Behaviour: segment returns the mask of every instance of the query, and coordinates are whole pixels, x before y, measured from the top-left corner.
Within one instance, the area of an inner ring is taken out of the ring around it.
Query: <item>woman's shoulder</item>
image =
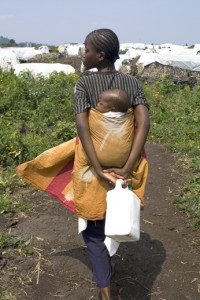
[[[122,72],[117,71],[115,72],[106,73],[94,72],[83,74],[81,75],[77,82],[78,85],[84,85],[95,81],[99,82],[109,79],[107,80],[113,79],[113,75],[115,78],[115,76],[119,77],[119,80],[124,82],[128,82],[130,84],[138,85],[138,81],[137,78],[131,75],[122,73]]]
[[[87,82],[93,80],[96,76],[97,72],[92,72],[90,73],[85,73],[81,74],[78,80],[77,79],[77,84],[79,84]]]
[[[122,77],[123,79],[129,81],[138,82],[138,79],[134,76],[130,74],[126,74],[121,72],[118,72],[118,76]]]

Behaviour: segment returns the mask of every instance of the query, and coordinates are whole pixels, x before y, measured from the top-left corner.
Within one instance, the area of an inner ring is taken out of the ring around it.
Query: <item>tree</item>
[[[9,46],[16,46],[16,43],[14,39],[10,39],[9,42]]]

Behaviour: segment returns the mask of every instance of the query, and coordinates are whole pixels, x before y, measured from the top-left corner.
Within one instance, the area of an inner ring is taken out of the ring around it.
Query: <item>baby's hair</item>
[[[125,91],[121,89],[116,88],[114,89],[106,90],[105,92],[109,94],[110,94],[110,100],[112,104],[115,109],[115,111],[122,112],[126,112],[131,106],[131,100],[129,96]]]
[[[108,29],[97,29],[88,34],[86,38],[90,38],[93,45],[97,51],[101,51],[105,52],[105,57],[112,63],[114,63],[118,58],[119,60],[119,48],[120,46],[119,41],[117,36],[112,30]]]

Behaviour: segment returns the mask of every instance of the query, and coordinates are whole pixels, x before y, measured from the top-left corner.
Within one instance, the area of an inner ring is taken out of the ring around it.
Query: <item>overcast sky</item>
[[[82,43],[89,32],[95,29],[102,28],[109,28],[114,30],[117,34],[121,43],[130,42],[152,44],[170,43],[182,45],[200,44],[200,0],[118,0],[0,0],[0,35],[10,39],[14,39],[17,43],[26,41],[52,45],[75,42]]]

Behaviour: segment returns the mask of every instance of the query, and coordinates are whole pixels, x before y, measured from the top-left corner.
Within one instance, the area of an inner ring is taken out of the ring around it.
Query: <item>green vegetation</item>
[[[130,60],[129,59],[125,59],[122,61],[122,65],[130,65]]]
[[[24,211],[26,207],[25,203],[21,201],[18,198],[15,202],[13,199],[12,200],[9,194],[5,192],[1,197],[0,208],[0,214],[4,214],[9,213],[20,211]]]
[[[40,46],[42,46],[42,44],[40,44],[33,42],[29,42],[31,41],[27,42],[28,41],[24,42],[17,43],[14,39],[10,39],[6,37],[0,36],[0,47],[27,47],[27,46],[30,47],[36,47],[36,48]],[[55,46],[50,46],[50,48],[53,47]]]
[[[1,194],[0,209],[0,213],[6,214],[12,212],[19,212],[27,208],[21,199],[21,192],[15,196],[14,192],[17,187],[25,185],[15,174],[15,167],[19,164],[25,161],[33,158],[43,151],[65,141],[70,139],[75,136],[76,132],[73,109],[73,90],[78,77],[74,74],[67,76],[63,73],[54,73],[47,79],[41,76],[35,78],[29,73],[24,73],[18,77],[11,72],[0,72],[0,127],[2,133],[0,139],[0,190]]]
[[[119,54],[124,54],[129,50],[127,49],[122,49],[124,50],[120,49]]]
[[[0,251],[5,251],[5,249],[12,249],[10,248],[14,249],[23,247],[24,243],[25,242],[20,239],[21,238],[16,237],[13,235],[5,233],[4,233],[0,235]]]
[[[182,89],[178,87],[172,82],[168,80],[166,75],[163,75],[161,80],[151,85],[146,84],[144,87],[145,94],[149,100],[151,115],[151,128],[149,138],[154,141],[164,145],[172,152],[176,153],[177,157],[184,161],[185,167],[189,175],[187,183],[182,188],[180,195],[175,201],[180,208],[189,216],[194,220],[193,225],[196,227],[200,227],[200,203],[199,199],[200,191],[200,144],[199,140],[200,132],[200,87],[196,87],[192,92],[188,86]]]
[[[9,39],[5,37],[1,36],[0,37],[0,45],[3,46],[12,47],[17,45],[14,39]]]
[[[0,236],[0,253],[4,253],[3,254],[5,258],[9,258],[13,256],[16,256],[17,254],[22,257],[23,256],[31,256],[35,254],[35,250],[34,248],[30,246],[30,240],[26,241],[23,240],[19,237],[12,234],[6,233],[1,233]],[[1,293],[0,295],[1,297]]]
[[[34,79],[30,73],[25,73],[18,77],[12,73],[6,73],[0,72],[0,124],[2,133],[0,143],[0,164],[1,168],[0,189],[2,197],[0,209],[0,213],[6,213],[19,210],[24,209],[24,205],[20,199],[13,200],[12,192],[16,188],[24,184],[15,174],[15,167],[19,164],[25,161],[33,158],[43,151],[47,149],[72,138],[76,133],[73,110],[73,92],[75,84],[78,78],[76,74],[67,76],[63,73],[54,73],[47,79],[40,76]],[[149,139],[162,144],[184,161],[186,173],[190,175],[185,185],[180,192],[180,196],[175,201],[183,211],[192,218],[196,227],[200,227],[200,204],[199,200],[200,188],[200,178],[199,174],[200,158],[199,152],[200,120],[199,108],[200,98],[200,86],[191,91],[189,87],[181,88],[177,86],[164,75],[159,81],[152,84],[144,84],[144,90],[150,104],[151,120],[151,127],[149,135]]]
[[[30,73],[25,73],[18,78],[13,73],[0,73],[0,111],[1,117],[0,122],[1,130],[3,134],[1,137],[0,162],[3,167],[15,166],[24,161],[33,158],[41,152],[48,148],[63,142],[75,135],[75,130],[73,108],[73,89],[78,76],[74,74],[67,76],[63,73],[54,73],[47,79],[41,76],[34,79]]]

